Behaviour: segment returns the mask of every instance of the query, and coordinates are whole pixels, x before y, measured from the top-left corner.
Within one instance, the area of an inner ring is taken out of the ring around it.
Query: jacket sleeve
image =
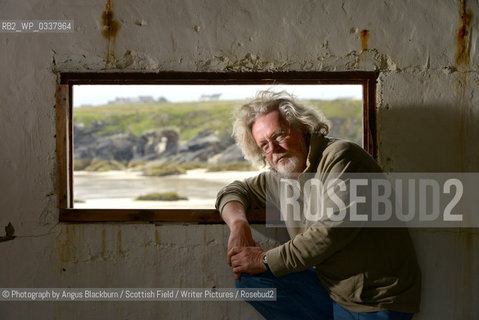
[[[268,251],[267,256],[269,266],[272,272],[276,276],[282,276],[289,273],[301,271],[313,266],[320,264],[353,241],[361,230],[361,227],[345,227],[340,224],[342,223],[330,224],[320,221],[311,223],[303,232],[296,235],[289,241],[280,246]],[[340,143],[324,154],[319,165],[314,177],[319,179],[324,182],[333,176],[336,177],[345,177],[350,173],[380,171],[379,167],[373,159],[360,147],[344,142]],[[346,190],[345,195],[342,199],[349,199],[349,190]],[[346,207],[352,205],[345,200]]]
[[[243,204],[246,210],[261,208],[264,208],[269,198],[268,191],[271,187],[269,185],[273,180],[270,172],[263,172],[254,177],[248,178],[242,181],[235,181],[220,190],[217,196],[215,207],[221,213],[224,206],[231,201],[238,201]]]

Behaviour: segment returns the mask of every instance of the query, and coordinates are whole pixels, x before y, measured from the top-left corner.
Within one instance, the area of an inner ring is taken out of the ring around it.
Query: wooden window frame
[[[72,91],[73,85],[98,84],[178,84],[229,85],[252,84],[355,84],[363,86],[363,146],[375,159],[377,154],[376,119],[376,84],[378,72],[241,72],[237,73],[193,72],[170,72],[148,73],[135,72],[127,73],[106,72],[102,73],[82,72],[83,73],[62,72],[58,74],[56,93],[56,134],[57,168],[57,206],[59,210],[59,221],[64,222],[86,223],[97,222],[148,222],[159,223],[163,222],[204,223],[211,224],[223,222],[217,210],[213,209],[81,209],[73,207],[73,144]],[[248,220],[252,223],[265,223],[265,211],[247,212]]]

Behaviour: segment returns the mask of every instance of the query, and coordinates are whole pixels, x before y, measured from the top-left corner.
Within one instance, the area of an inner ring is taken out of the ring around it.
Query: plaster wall
[[[478,1],[428,0],[389,1],[349,0],[300,1],[212,0],[111,1],[111,8],[119,30],[110,39],[103,35],[102,15],[108,0],[91,3],[59,0],[27,1],[6,0],[0,3],[0,19],[66,19],[75,21],[75,32],[67,34],[16,34],[0,33],[0,138],[0,227],[10,223],[15,227],[17,238],[1,243],[0,285],[7,287],[234,287],[233,280],[225,259],[228,231],[224,225],[81,224],[59,224],[55,188],[55,96],[56,72],[65,71],[348,71],[363,70],[379,72],[377,97],[379,161],[386,170],[446,172],[479,170],[479,132],[478,19],[479,5]],[[423,274],[423,293],[421,311],[414,319],[473,319],[479,312],[479,231],[475,229],[434,230],[414,229],[412,233]],[[259,316],[245,303],[161,303],[141,302],[119,303],[49,302],[22,303],[0,303],[0,319],[134,319],[141,318],[188,319],[192,318],[253,319]],[[283,236],[256,225],[255,236],[266,247],[275,245]],[[360,35],[362,30],[369,30],[366,49]],[[457,35],[462,26],[466,32],[464,38]],[[470,19],[464,19],[464,12],[470,13]]]

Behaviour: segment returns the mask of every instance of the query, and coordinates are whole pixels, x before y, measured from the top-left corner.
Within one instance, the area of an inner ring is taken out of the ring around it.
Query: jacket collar
[[[310,172],[315,172],[318,165],[322,157],[323,152],[329,143],[330,139],[320,134],[313,134],[309,136],[309,148],[307,160],[306,164],[306,168],[303,172],[305,173]]]

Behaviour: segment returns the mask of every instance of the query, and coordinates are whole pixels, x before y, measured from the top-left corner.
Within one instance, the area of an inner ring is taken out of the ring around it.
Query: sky
[[[362,85],[74,85],[73,90],[73,104],[75,108],[84,105],[101,105],[106,104],[116,98],[120,98],[144,96],[151,96],[156,99],[163,97],[172,102],[181,102],[198,101],[202,94],[221,94],[220,100],[236,100],[253,98],[258,90],[272,89],[275,91],[285,90],[290,93],[301,99],[332,100],[342,98],[362,99]]]

